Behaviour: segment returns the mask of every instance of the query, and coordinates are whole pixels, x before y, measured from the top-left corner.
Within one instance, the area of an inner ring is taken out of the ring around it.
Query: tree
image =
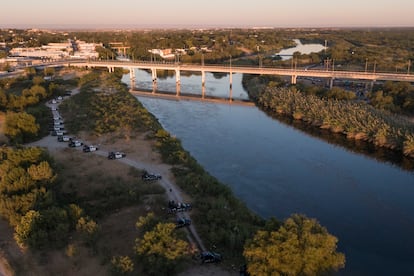
[[[5,129],[5,133],[9,138],[15,142],[20,143],[26,141],[28,137],[36,135],[39,129],[39,125],[35,123],[35,118],[31,115],[24,112],[17,113],[13,112],[7,112],[6,117]]]
[[[187,242],[179,238],[178,237],[175,231],[175,225],[171,223],[158,223],[152,230],[145,233],[142,239],[137,238],[135,249],[137,254],[145,264],[145,268],[150,275],[170,275],[170,273],[174,273],[180,263],[189,253],[189,246]]]
[[[112,268],[111,269],[114,275],[126,275],[130,273],[134,270],[134,264],[129,256],[114,256],[111,261]]]
[[[86,245],[93,247],[96,246],[96,242],[99,236],[100,227],[99,226],[95,221],[88,217],[80,217],[78,221],[76,226],[76,230],[80,233],[81,233],[83,239]]]
[[[259,230],[255,235],[253,240],[247,242],[245,246],[244,255],[246,259],[248,272],[252,275],[317,275],[344,267],[345,263],[345,256],[341,253],[336,252],[337,238],[331,234],[314,219],[310,219],[303,215],[294,214],[284,222],[284,223],[278,230],[272,231],[267,231]]]
[[[40,221],[41,217],[39,212],[37,211],[31,210],[25,214],[26,215],[21,218],[20,224],[18,224],[15,228],[15,232],[14,237],[16,241],[16,242],[21,248],[25,248],[28,245],[32,243],[32,236],[36,225]],[[44,235],[40,235],[44,237],[46,236]]]

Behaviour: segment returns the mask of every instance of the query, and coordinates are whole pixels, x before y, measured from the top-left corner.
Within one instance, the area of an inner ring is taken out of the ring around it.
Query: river
[[[325,46],[318,44],[312,43],[314,44],[302,44],[300,40],[298,39],[293,39],[293,40],[296,44],[296,46],[294,47],[283,49],[279,52],[274,55],[276,56],[280,56],[282,60],[288,60],[292,57],[295,52],[299,52],[302,54],[306,54],[317,53],[325,49]]]
[[[237,106],[188,101],[173,101],[139,97],[144,106],[159,119],[164,128],[181,140],[184,148],[190,152],[206,170],[230,187],[236,196],[246,203],[251,210],[265,218],[273,217],[284,219],[293,213],[300,213],[315,218],[333,234],[339,238],[339,251],[346,253],[346,268],[340,271],[338,275],[410,275],[413,270],[412,265],[414,257],[414,172],[405,170],[389,162],[380,162],[373,157],[362,155],[338,145],[328,143],[270,117],[255,107]],[[225,95],[229,94],[228,76],[219,79],[211,74],[206,74],[206,94]],[[201,94],[201,76],[181,76],[181,91],[194,91]],[[151,89],[151,74],[141,70],[136,70],[137,89]],[[241,75],[233,74],[233,95],[242,98],[248,98],[246,91],[241,86]],[[170,77],[158,80],[158,88],[175,93],[175,79]],[[124,82],[129,83],[129,75],[124,75]]]

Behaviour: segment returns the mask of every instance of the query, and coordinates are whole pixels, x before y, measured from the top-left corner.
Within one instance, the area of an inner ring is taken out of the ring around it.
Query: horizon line
[[[414,25],[410,26],[411,25],[326,25],[304,26],[299,25],[295,26],[284,25],[279,26],[261,25],[231,25],[221,24],[211,25],[167,24],[90,24],[0,24],[0,29],[36,29],[59,30],[137,30],[141,30],[174,29],[356,29],[373,28],[377,29],[392,28],[414,28]]]

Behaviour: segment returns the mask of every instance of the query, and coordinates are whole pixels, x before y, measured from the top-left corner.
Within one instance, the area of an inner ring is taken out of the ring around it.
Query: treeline
[[[96,237],[98,229],[96,223],[84,214],[82,209],[75,204],[61,206],[56,200],[56,174],[51,164],[51,159],[41,148],[23,148],[15,149],[8,147],[2,147],[0,151],[0,214],[15,229],[14,237],[18,245],[23,248],[37,249],[60,248],[66,245],[70,236],[69,233],[76,229],[83,235],[87,243],[93,242]]]
[[[367,104],[371,105],[377,109],[384,110],[394,113],[411,116],[414,115],[414,87],[408,82],[397,82],[387,81],[382,84],[376,84],[370,92],[366,93]],[[334,86],[332,89],[314,85],[310,86],[299,84],[295,86],[301,91],[307,94],[312,94],[321,98],[343,100],[359,100],[355,92],[348,90],[350,88],[345,85],[344,88]]]
[[[383,111],[378,110],[364,103],[353,102],[337,100],[325,100],[313,95],[306,95],[294,89],[275,87],[264,90],[258,97],[257,102],[263,109],[285,115],[290,116],[295,119],[303,121],[320,128],[327,129],[336,133],[342,133],[351,139],[360,139],[371,142],[380,147],[385,147],[401,151],[405,155],[410,156],[414,156],[414,129],[413,124],[402,118]]]

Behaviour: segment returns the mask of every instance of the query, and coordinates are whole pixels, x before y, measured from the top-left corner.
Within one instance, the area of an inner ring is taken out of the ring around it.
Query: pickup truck
[[[83,152],[90,152],[97,151],[98,149],[98,147],[94,145],[84,145],[83,150]]]
[[[116,152],[109,152],[108,155],[108,159],[118,159],[126,157],[126,154],[122,152],[118,152],[118,151]]]

